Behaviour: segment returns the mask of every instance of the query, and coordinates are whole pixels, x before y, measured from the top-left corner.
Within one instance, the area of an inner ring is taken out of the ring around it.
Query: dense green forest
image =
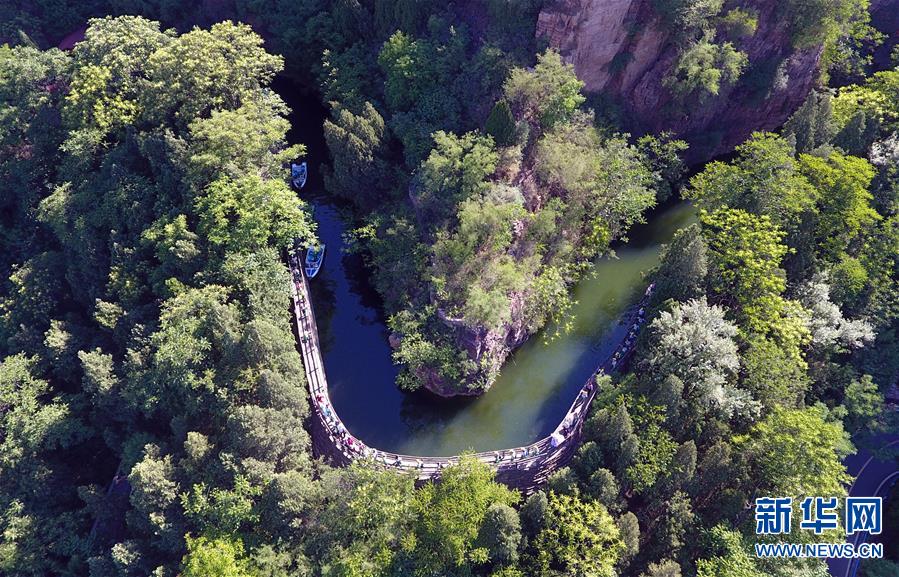
[[[467,576],[820,577],[827,573],[823,561],[766,561],[755,558],[751,500],[761,495],[845,495],[844,457],[898,424],[883,398],[899,373],[899,67],[874,72],[870,56],[876,41],[861,1],[782,3],[797,42],[826,42],[825,78],[779,133],[756,133],[728,158],[690,169],[680,159],[688,144],[670,135],[624,135],[558,54],[534,40],[537,0],[491,0],[471,6],[427,1],[238,0],[221,11],[177,2],[5,3],[0,9],[7,44],[0,50],[0,575],[176,576]],[[289,275],[281,257],[293,240],[314,241],[314,219],[286,182],[288,163],[305,151],[286,141],[288,108],[270,86],[278,73],[304,80],[330,107],[323,129],[331,158],[325,187],[355,209],[354,247],[363,254],[399,342],[394,358],[405,366],[398,386],[448,393],[482,391],[498,372],[504,355],[471,356],[458,335],[534,334],[544,327],[565,331],[571,286],[656,206],[679,194],[700,208],[699,223],[677,233],[652,276],[657,287],[629,371],[602,378],[580,446],[570,465],[556,472],[543,490],[526,497],[496,482],[491,469],[468,458],[429,484],[360,463],[337,469],[312,457],[304,373],[290,325]],[[657,0],[657,15],[685,32],[671,90],[686,93],[740,74],[740,55],[715,29],[753,31],[751,10],[722,9],[722,2]],[[68,52],[46,47],[90,18],[85,39]],[[892,544],[886,560],[862,569],[875,576],[899,573],[899,552]],[[793,532],[792,538],[837,541],[840,536]],[[723,74],[707,78],[708,62],[719,62]],[[899,515],[895,497],[886,515]]]

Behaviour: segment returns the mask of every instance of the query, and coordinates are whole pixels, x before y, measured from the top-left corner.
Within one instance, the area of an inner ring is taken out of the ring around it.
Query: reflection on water
[[[445,456],[469,449],[479,451],[524,445],[550,433],[562,418],[577,391],[611,350],[610,341],[614,340],[618,315],[645,290],[645,275],[657,262],[661,243],[667,242],[676,230],[694,220],[694,210],[685,202],[658,212],[648,224],[634,228],[628,244],[617,249],[617,258],[599,258],[592,273],[575,287],[572,330],[568,333],[547,342],[538,333],[509,358],[493,388],[480,398],[443,400],[424,393],[403,393],[394,385],[398,370],[391,361],[387,330],[379,311],[377,296],[366,283],[367,274],[358,256],[342,254],[344,225],[338,210],[322,198],[315,201],[319,235],[329,248],[323,269],[311,283],[313,302],[321,335],[322,350],[333,404],[350,432],[373,447],[407,454]]]

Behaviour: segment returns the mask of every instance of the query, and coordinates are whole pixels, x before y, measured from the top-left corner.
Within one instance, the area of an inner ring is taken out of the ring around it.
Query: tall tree
[[[827,419],[826,409],[815,407],[800,409],[788,409],[775,407],[766,419],[756,424],[748,434],[735,437],[735,442],[743,451],[749,468],[747,472],[750,484],[761,494],[800,497],[823,495],[839,496],[845,494],[845,484],[850,479],[841,460],[854,449],[841,423]]]
[[[490,507],[494,505],[512,505],[518,501],[518,494],[493,481],[494,472],[487,466],[470,457],[464,457],[459,464],[445,470],[439,483],[430,483],[416,493],[414,505],[416,516],[414,530],[416,537],[415,547],[412,553],[415,574],[422,575],[456,572],[467,565],[480,563],[487,560],[489,550],[478,545],[478,537]]]
[[[696,200],[700,207],[710,212],[723,208],[740,209],[761,216],[766,216],[778,227],[785,230],[792,230],[799,225],[799,217],[803,212],[813,208],[816,196],[815,190],[800,170],[800,163],[794,158],[795,152],[793,146],[784,138],[770,133],[754,133],[749,140],[737,147],[737,159],[731,163],[716,161],[710,163],[691,180],[685,195]]]
[[[513,69],[504,86],[505,97],[518,117],[523,118],[545,130],[552,128],[554,124],[568,120],[586,98],[580,93],[584,85],[575,75],[573,66],[563,62],[558,52],[548,50],[537,57],[537,63],[532,71],[521,68]]]
[[[594,501],[583,501],[578,496],[550,493],[544,529],[537,536],[533,545],[536,552],[536,570],[539,574],[554,575],[568,575],[574,577],[611,577],[615,575],[614,567],[624,550],[619,530],[613,519],[602,505]]]
[[[725,310],[718,306],[711,305],[703,298],[675,304],[671,311],[663,311],[650,325],[650,343],[645,359],[646,366],[643,370],[654,379],[660,381],[673,374],[684,383],[687,406],[696,407],[700,414],[710,410],[716,410],[727,416],[735,412],[752,411],[751,402],[733,386],[739,365],[736,341],[737,327],[725,319]]]

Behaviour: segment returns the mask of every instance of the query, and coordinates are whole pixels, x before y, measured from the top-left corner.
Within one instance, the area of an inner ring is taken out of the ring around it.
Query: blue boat
[[[325,254],[325,243],[317,246],[309,247],[306,253],[304,269],[308,278],[314,278],[318,273],[322,265]]]
[[[299,189],[302,189],[306,183],[308,175],[307,163],[305,161],[299,164],[291,164],[291,180],[294,186]]]

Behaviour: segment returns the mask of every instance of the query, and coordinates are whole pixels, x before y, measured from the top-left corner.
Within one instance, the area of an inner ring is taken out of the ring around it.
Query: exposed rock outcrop
[[[799,49],[793,47],[787,22],[778,14],[778,0],[753,1],[750,7],[758,12],[758,27],[754,34],[735,42],[736,47],[748,56],[749,63],[739,82],[731,87],[722,86],[718,95],[680,100],[663,84],[676,62],[678,51],[675,40],[654,11],[651,0],[550,0],[540,14],[536,34],[543,37],[571,63],[589,92],[601,92],[623,107],[625,128],[635,133],[671,131],[691,143],[689,161],[700,162],[729,151],[754,131],[776,129],[800,106],[816,83],[822,47],[815,46]]]
[[[425,388],[438,395],[446,397],[482,394],[492,384],[509,354],[524,343],[530,335],[524,319],[524,296],[517,292],[511,299],[510,321],[493,330],[482,327],[472,327],[462,320],[450,317],[442,310],[438,310],[439,319],[454,332],[456,343],[477,366],[478,370],[469,377],[469,389],[460,389],[456,383],[449,383],[435,375],[422,375]]]

